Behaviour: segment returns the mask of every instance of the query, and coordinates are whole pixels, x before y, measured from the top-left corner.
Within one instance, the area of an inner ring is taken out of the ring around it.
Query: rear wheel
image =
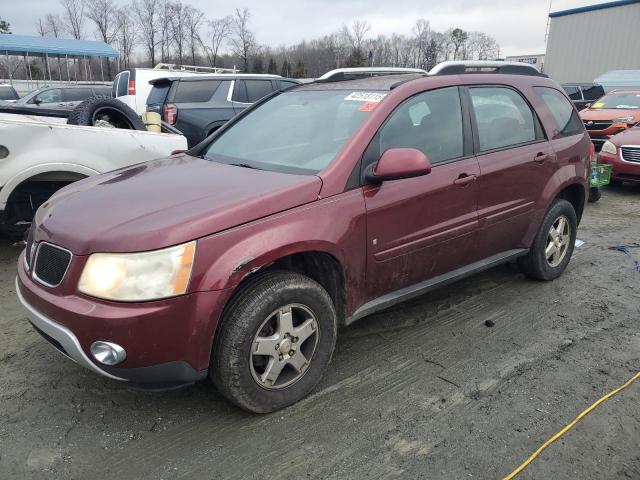
[[[316,386],[329,363],[334,349],[336,336],[336,312],[330,296],[318,283],[303,275],[289,272],[279,271],[265,273],[249,281],[229,306],[220,325],[213,351],[211,369],[212,380],[220,392],[241,408],[258,413],[265,413],[285,407],[303,398]]]
[[[518,260],[522,270],[527,276],[534,279],[547,281],[555,279],[562,274],[569,262],[574,249],[577,230],[577,217],[573,205],[564,199],[557,199],[546,213],[529,253]]]

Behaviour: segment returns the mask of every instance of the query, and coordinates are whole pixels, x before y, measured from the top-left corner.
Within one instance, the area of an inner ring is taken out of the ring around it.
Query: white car
[[[53,118],[0,112],[0,226],[5,233],[15,234],[25,230],[30,223],[37,208],[60,188],[79,179],[138,163],[170,155],[173,151],[187,149],[186,138],[181,135],[103,127],[68,125],[65,118]]]

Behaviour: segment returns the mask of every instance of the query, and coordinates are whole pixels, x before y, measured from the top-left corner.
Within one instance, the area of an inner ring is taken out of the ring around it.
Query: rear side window
[[[582,95],[579,87],[575,86],[565,86],[563,88],[571,100],[582,100]]]
[[[584,126],[577,113],[570,102],[558,91],[552,88],[544,87],[534,87],[534,89],[540,97],[554,118],[557,132],[554,136],[558,134],[562,136],[569,136],[584,133]]]
[[[599,85],[595,85],[588,87],[583,87],[583,94],[585,100],[596,100],[600,98],[605,95],[603,87]]]
[[[118,75],[114,81],[114,97],[119,97],[128,95],[128,84],[130,75],[128,71],[124,71]]]
[[[397,108],[379,132],[380,144],[380,154],[391,148],[414,148],[420,150],[428,157],[432,165],[464,156],[463,155],[463,125],[461,105],[458,88],[450,87],[419,94],[411,98]]]
[[[93,91],[89,88],[85,89],[81,88],[74,88],[72,89],[65,89],[64,94],[65,101],[82,101],[92,96],[93,96]]]
[[[274,90],[272,84],[271,80],[246,80],[245,84],[247,95],[247,100],[249,103],[253,103],[259,100],[269,94]]]
[[[477,123],[480,151],[487,151],[530,142],[537,140],[536,129],[536,121],[532,111],[521,95],[509,88],[503,87],[475,87],[469,89]]]
[[[203,80],[199,81],[179,81],[175,92],[173,101],[176,103],[197,103],[209,101],[215,93],[221,82],[220,80]]]

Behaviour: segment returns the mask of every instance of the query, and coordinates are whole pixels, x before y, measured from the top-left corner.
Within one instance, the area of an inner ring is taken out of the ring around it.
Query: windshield
[[[611,93],[606,95],[594,103],[591,107],[593,109],[635,109],[640,108],[640,93]]]
[[[237,122],[212,143],[205,151],[204,158],[216,162],[241,165],[246,167],[300,174],[315,174],[327,167],[368,114],[386,95],[382,92],[371,92],[294,90],[279,95],[259,106]]]

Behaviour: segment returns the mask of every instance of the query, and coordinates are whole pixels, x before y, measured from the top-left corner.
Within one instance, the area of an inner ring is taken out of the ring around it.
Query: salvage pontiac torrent
[[[497,264],[517,260],[523,272],[535,280],[553,280],[562,274],[571,258],[588,187],[587,178],[594,149],[576,111],[559,85],[527,66],[498,62],[464,63],[448,61],[426,74],[374,74],[346,69],[265,98],[188,152],[85,179],[60,190],[38,210],[18,265],[17,292],[35,329],[61,352],[84,367],[112,379],[153,388],[179,387],[210,377],[219,391],[236,405],[253,412],[269,412],[294,403],[310,393],[328,367],[334,348],[338,327]]]

